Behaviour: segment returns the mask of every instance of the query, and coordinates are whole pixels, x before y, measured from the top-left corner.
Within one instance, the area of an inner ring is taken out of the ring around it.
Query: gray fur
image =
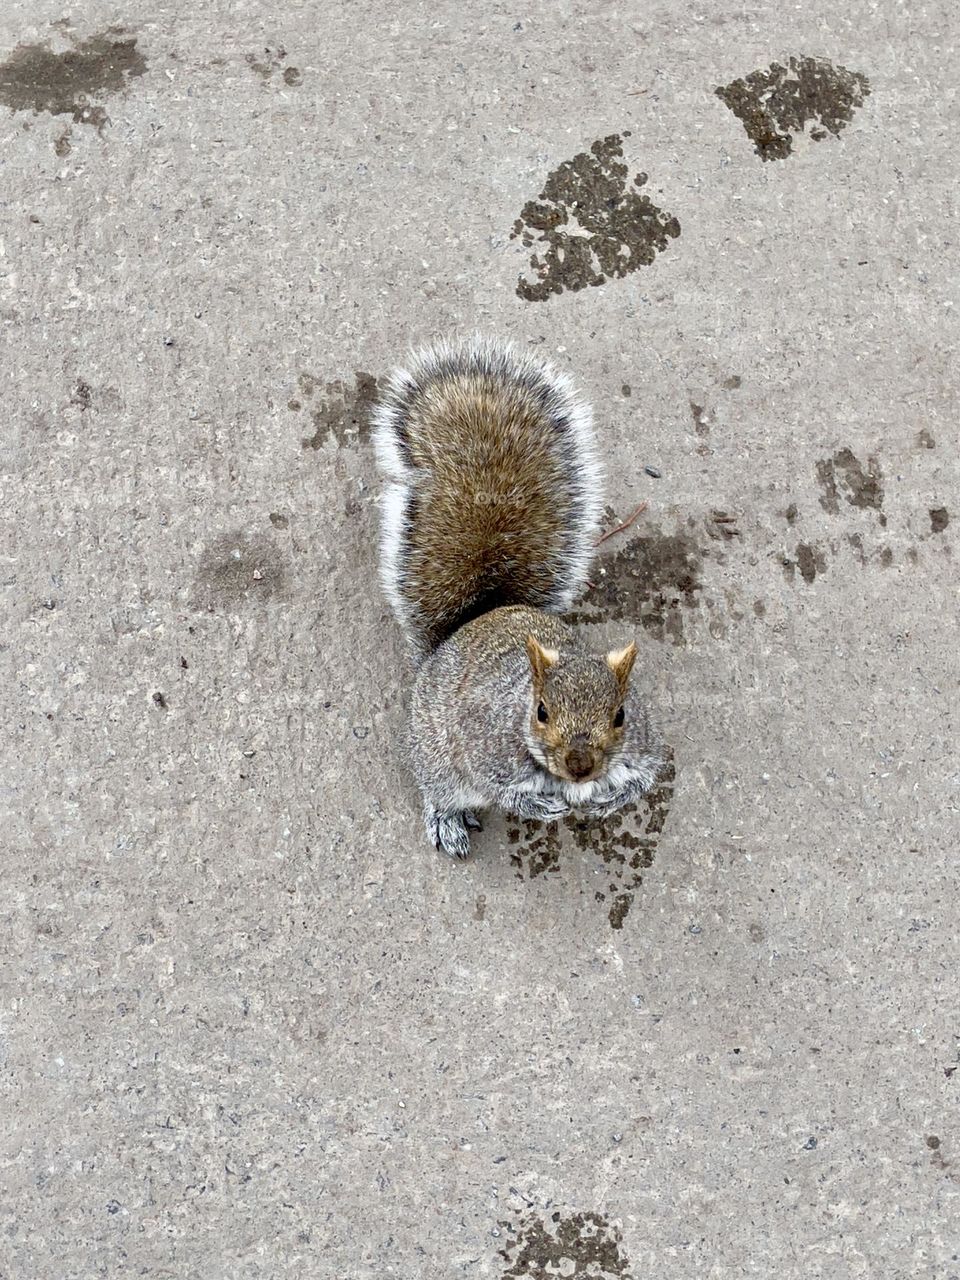
[[[483,662],[478,680],[464,679],[465,672],[474,666],[472,646],[457,633],[426,658],[417,674],[412,698],[409,749],[415,775],[424,799],[424,816],[429,838],[437,848],[459,859],[467,856],[474,809],[489,807],[544,822],[559,819],[576,807],[588,816],[605,817],[642,796],[653,784],[664,762],[661,741],[639,696],[630,689],[625,704],[625,737],[604,775],[589,783],[573,784],[552,775],[536,761],[537,749],[529,730],[532,707],[532,676],[525,651],[517,646]],[[567,651],[576,645],[571,631]]]

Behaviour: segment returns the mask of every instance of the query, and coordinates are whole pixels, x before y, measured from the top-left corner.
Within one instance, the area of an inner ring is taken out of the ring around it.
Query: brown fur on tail
[[[416,355],[408,368],[394,373],[374,413],[375,439],[380,464],[390,480],[385,496],[382,538],[382,577],[387,596],[419,655],[431,651],[465,622],[504,604],[525,604],[554,613],[568,609],[586,580],[599,515],[600,489],[588,408],[576,398],[567,379],[546,365],[499,342],[481,339],[456,347],[442,345]]]

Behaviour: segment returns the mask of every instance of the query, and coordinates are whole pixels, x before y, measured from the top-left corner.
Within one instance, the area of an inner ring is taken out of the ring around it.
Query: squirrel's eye
[[[538,703],[537,712],[537,718],[540,723],[546,723],[548,720],[548,712],[542,701]]]
[[[620,707],[616,713],[613,720],[613,724],[616,729],[623,725],[625,715],[623,707]]]

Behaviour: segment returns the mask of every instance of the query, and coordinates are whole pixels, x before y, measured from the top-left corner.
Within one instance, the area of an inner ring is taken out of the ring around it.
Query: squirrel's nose
[[[580,779],[585,777],[593,771],[594,765],[593,755],[589,750],[575,749],[566,753],[565,762],[567,772],[575,779]]]

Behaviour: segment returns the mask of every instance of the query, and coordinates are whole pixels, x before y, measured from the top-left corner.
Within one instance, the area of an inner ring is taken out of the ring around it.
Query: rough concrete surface
[[[960,967],[957,854],[957,12],[952,4],[605,3],[217,3],[7,0],[0,13],[0,316],[2,320],[2,989],[0,996],[0,1276],[32,1278],[483,1277],[954,1279],[960,1275]],[[603,828],[490,820],[466,866],[426,848],[400,744],[408,676],[397,630],[375,586],[377,487],[364,417],[378,380],[408,345],[472,329],[514,337],[573,373],[595,405],[612,526],[645,500],[637,525],[609,540],[579,616],[597,645],[639,639],[638,675],[665,723],[674,768],[651,801]]]

